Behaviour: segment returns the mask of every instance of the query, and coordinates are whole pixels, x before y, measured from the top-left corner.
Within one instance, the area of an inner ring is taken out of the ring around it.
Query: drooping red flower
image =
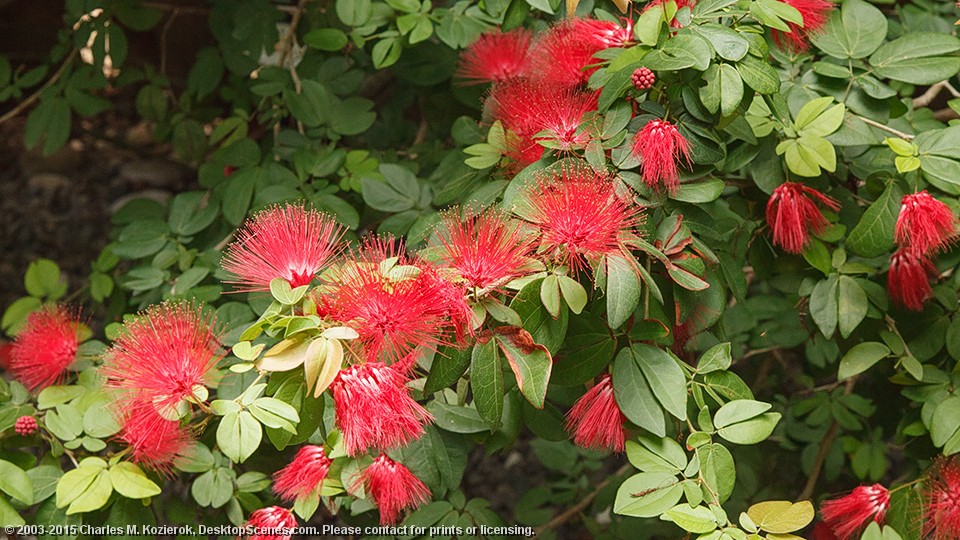
[[[24,415],[17,419],[14,426],[15,431],[18,435],[25,436],[31,435],[37,431],[38,425],[36,418],[32,416]]]
[[[834,4],[827,0],[784,0],[784,2],[798,10],[803,18],[803,26],[791,22],[787,22],[790,32],[772,29],[772,36],[775,43],[780,49],[792,51],[797,53],[807,51],[810,45],[809,36],[822,30],[831,12],[834,8]]]
[[[79,344],[79,318],[63,306],[50,306],[31,313],[27,318],[25,326],[17,336],[10,351],[10,369],[16,378],[32,391],[61,383],[65,379],[67,369],[74,360]]]
[[[899,247],[909,247],[927,255],[935,253],[946,247],[957,237],[956,220],[950,208],[942,202],[935,199],[925,190],[904,196],[895,229],[895,237]]]
[[[576,271],[586,262],[594,262],[604,255],[620,251],[622,233],[630,231],[641,220],[640,211],[628,198],[617,193],[615,185],[610,179],[585,166],[568,166],[555,176],[544,178],[526,194],[531,208],[529,214],[523,216],[539,227],[542,233],[540,250],[548,256]]]
[[[858,534],[871,519],[879,524],[883,522],[885,514],[890,506],[890,495],[888,490],[880,484],[874,484],[869,486],[858,486],[849,494],[842,497],[824,502],[821,506],[821,512],[824,518],[824,522],[829,526],[840,540],[848,540]]]
[[[212,370],[223,355],[219,345],[219,336],[214,318],[203,313],[199,306],[181,303],[165,303],[151,307],[132,321],[125,324],[123,330],[110,349],[105,352],[102,372],[107,378],[107,385],[120,391],[121,395],[117,402],[123,408],[130,399],[138,399],[151,404],[159,411],[171,414],[186,405],[185,399],[199,392],[204,393],[200,388],[213,382]]]
[[[790,253],[800,254],[808,243],[811,231],[820,234],[829,223],[817,206],[817,202],[834,211],[838,211],[840,207],[838,202],[814,189],[802,184],[793,182],[785,182],[776,188],[766,206],[766,220],[772,230],[774,243]]]
[[[625,447],[626,433],[623,427],[624,417],[615,400],[611,376],[605,373],[596,385],[585,393],[574,405],[567,414],[566,430],[572,434],[575,443],[584,448],[612,450],[616,452],[623,452]]]
[[[463,289],[441,278],[436,268],[421,261],[410,261],[394,242],[373,240],[341,270],[337,280],[328,287],[327,293],[318,298],[319,308],[325,315],[350,327],[357,331],[367,359],[372,361],[380,359],[395,361],[418,347],[431,348],[441,344],[452,344],[458,342],[466,332],[470,316],[470,308],[466,303]]]
[[[407,508],[416,508],[428,501],[431,495],[430,490],[405,466],[392,460],[387,456],[381,453],[361,474],[360,480],[368,493],[372,496],[374,502],[380,510],[380,521],[382,525],[394,524],[399,520],[401,512]]]
[[[283,501],[291,501],[308,495],[315,490],[319,489],[327,476],[332,460],[326,456],[322,446],[306,445],[299,449],[292,461],[285,467],[274,474],[273,490]]]
[[[929,280],[929,275],[934,274],[936,269],[927,257],[909,248],[901,248],[892,255],[887,283],[888,294],[898,304],[912,311],[922,311],[924,302],[930,297],[932,290]]]
[[[146,467],[165,474],[169,472],[175,459],[184,453],[192,443],[193,437],[189,430],[181,426],[179,421],[163,418],[152,403],[141,398],[121,402],[118,411],[122,427],[118,438],[130,446],[133,461]]]
[[[584,18],[575,18],[570,20],[572,31],[580,35],[586,40],[593,42],[600,49],[626,46],[632,41],[633,22],[628,19],[622,19],[626,26],[621,26],[614,22],[603,20]]]
[[[413,358],[389,366],[376,362],[355,365],[340,371],[331,386],[335,407],[336,424],[342,433],[346,450],[349,455],[357,455],[373,448],[384,450],[404,445],[420,437],[424,432],[424,425],[432,420],[432,415],[411,397],[406,384],[409,379],[406,370]]]
[[[471,290],[491,291],[523,275],[530,266],[531,260],[528,256],[533,248],[533,239],[522,233],[517,223],[511,223],[508,217],[497,211],[488,211],[462,219],[454,212],[445,213],[442,217],[442,227],[438,236],[443,250],[445,263],[456,269]]]
[[[623,34],[612,31],[606,23],[581,19],[571,19],[554,25],[537,39],[531,50],[531,66],[532,78],[549,84],[568,85],[577,85],[588,82],[590,76],[598,68],[592,64],[599,64],[600,60],[593,58],[596,53],[611,46],[607,43],[619,40]]]
[[[470,84],[505,81],[525,74],[529,67],[529,51],[532,35],[529,31],[523,28],[517,28],[506,32],[496,30],[482,34],[461,53],[457,76]]]
[[[641,175],[646,185],[652,188],[665,187],[671,193],[675,193],[679,186],[679,162],[686,162],[687,166],[691,166],[689,143],[680,133],[676,126],[665,120],[656,119],[649,122],[635,135],[632,150],[633,155],[640,160]]]
[[[933,540],[960,540],[960,459],[954,457],[941,460],[935,464],[927,486],[924,533]]]
[[[248,540],[291,540],[297,526],[297,520],[291,511],[285,508],[277,506],[273,506],[253,511],[245,525],[252,528],[252,533],[247,535]]]
[[[542,129],[541,110],[546,107],[551,98],[548,85],[543,83],[523,78],[517,78],[493,85],[488,100],[492,118],[501,122],[505,128],[524,138],[530,138]]]
[[[287,204],[286,206],[275,206],[262,211],[251,218],[237,234],[237,238],[228,248],[222,260],[223,269],[237,277],[228,283],[236,284],[241,291],[268,291],[272,280],[278,278],[286,279],[293,288],[309,284],[317,272],[324,268],[339,251],[339,242],[344,229],[331,218],[315,210],[296,205]]]

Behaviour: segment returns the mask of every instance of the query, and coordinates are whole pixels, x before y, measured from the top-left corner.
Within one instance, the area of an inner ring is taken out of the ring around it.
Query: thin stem
[[[626,473],[631,469],[631,465],[629,463],[622,465],[618,470],[598,484],[594,490],[588,494],[579,502],[556,516],[545,524],[533,530],[537,536],[546,531],[554,529],[566,522],[589,506],[596,496],[612,482],[616,478]]]
[[[915,138],[915,135],[908,134],[885,125],[865,117],[858,115],[853,115],[857,118],[869,125],[888,132],[898,136],[906,140],[911,140]]]
[[[833,420],[822,440],[810,475],[806,484],[797,500],[804,500],[810,498],[815,488],[824,463],[828,453],[839,433],[840,425],[836,420]],[[858,377],[854,376],[845,382],[844,396],[851,394]]]
[[[73,48],[57,71],[48,79],[46,83],[29,96],[21,101],[12,109],[0,117],[0,125],[17,116],[39,99],[40,95],[48,88],[54,84],[62,77],[74,60],[77,54],[77,50]]]

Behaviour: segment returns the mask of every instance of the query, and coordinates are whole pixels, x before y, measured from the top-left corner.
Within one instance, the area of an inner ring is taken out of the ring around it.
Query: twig
[[[593,500],[596,496],[612,482],[614,478],[621,476],[631,469],[631,465],[627,463],[610,476],[598,484],[594,490],[588,494],[579,502],[555,517],[545,524],[535,529],[535,534],[539,535],[546,531],[551,530],[561,525],[584,510]]]
[[[291,52],[299,23],[301,19],[306,5],[311,0],[300,0],[292,16],[291,21],[285,33],[280,42],[280,49],[279,66],[284,67]],[[291,66],[289,71],[293,72],[295,68]]]
[[[18,115],[38,100],[41,93],[54,84],[61,78],[73,61],[76,55],[77,51],[74,47],[68,55],[57,71],[50,77],[45,84],[29,96],[21,101],[11,110],[0,116],[0,125]]]
[[[810,498],[815,488],[824,463],[828,453],[839,433],[840,424],[834,419],[821,441],[816,458],[807,482],[803,490],[797,500],[805,500]],[[846,381],[844,391],[845,396],[851,393],[858,377],[854,376]]]
[[[941,90],[946,89],[954,97],[960,97],[960,91],[951,86],[948,81],[942,81],[929,87],[924,93],[913,100],[913,107],[918,108],[928,106],[940,94]]]
[[[915,136],[910,134],[905,133],[880,123],[865,117],[858,115],[853,115],[862,121],[867,124],[877,128],[888,132],[907,140],[911,140],[915,138]]]

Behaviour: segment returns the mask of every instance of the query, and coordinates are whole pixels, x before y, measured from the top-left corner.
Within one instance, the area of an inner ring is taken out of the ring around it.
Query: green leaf
[[[159,486],[148,478],[146,476],[139,466],[130,462],[120,462],[110,467],[109,472],[110,480],[114,489],[122,496],[132,499],[142,499],[160,494],[161,490]]]
[[[737,70],[743,81],[748,86],[760,94],[772,94],[778,92],[780,88],[780,79],[776,71],[767,63],[751,55],[747,55],[740,60],[736,65]]]
[[[888,26],[886,17],[878,8],[862,0],[844,0],[839,10],[834,10],[821,31],[811,33],[809,37],[812,43],[825,53],[838,59],[863,58],[877,50],[886,38]]]
[[[560,317],[555,319],[548,313],[539,296],[540,280],[536,280],[526,284],[523,288],[512,300],[510,306],[523,322],[523,328],[533,336],[534,341],[547,347],[551,354],[555,354],[562,344],[566,335],[569,318],[568,310],[561,309]]]
[[[839,310],[838,325],[842,338],[848,338],[864,318],[867,313],[869,305],[866,293],[861,287],[856,280],[848,276],[840,275],[838,285],[838,306]]]
[[[751,506],[746,513],[761,530],[776,534],[787,534],[804,528],[815,518],[815,512],[812,504],[809,500],[793,503],[789,501],[765,501]]]
[[[19,467],[8,461],[0,459],[0,490],[28,506],[34,504],[34,489],[32,481],[26,473]]]
[[[930,421],[930,433],[933,444],[938,447],[942,447],[953,437],[960,431],[960,396],[950,396],[939,403],[936,407]]]
[[[697,448],[696,453],[700,460],[701,477],[717,494],[720,503],[725,502],[733,492],[736,479],[736,469],[734,460],[729,450],[721,444],[709,443]]]
[[[42,390],[37,398],[37,409],[44,410],[70,401],[86,392],[84,386],[72,385],[70,386],[50,386]]]
[[[59,509],[68,506],[82,496],[98,477],[103,469],[98,467],[80,467],[67,472],[62,476],[57,484],[56,493],[56,504]]]
[[[948,79],[960,71],[960,58],[951,55],[960,49],[960,40],[948,34],[925,32],[910,32],[895,40],[884,44],[870,56],[869,61],[876,74],[882,77],[919,85],[933,84]]]
[[[841,358],[838,375],[838,380],[844,380],[865,371],[890,354],[889,348],[884,344],[877,342],[865,342],[854,346]]]
[[[640,283],[633,265],[623,257],[615,255],[607,255],[606,260],[607,271],[606,276],[607,313],[608,321],[611,328],[618,328],[630,318],[639,304],[640,296]]]
[[[900,208],[900,204],[903,194],[896,182],[890,182],[884,191],[870,207],[866,210],[858,223],[850,232],[846,240],[846,247],[855,254],[865,257],[876,257],[890,252],[894,245],[894,231]]]
[[[242,463],[259,447],[262,437],[262,427],[249,411],[240,411],[229,413],[223,417],[218,427],[216,436],[218,445],[223,453],[236,463]]]
[[[720,428],[754,418],[764,413],[773,407],[770,404],[753,400],[735,400],[724,405],[715,413],[713,422],[716,427]]]
[[[441,347],[436,353],[424,386],[424,394],[430,394],[451,386],[463,376],[470,364],[472,353],[472,348],[466,347],[461,348]]]
[[[756,444],[768,438],[775,428],[781,417],[781,413],[765,413],[745,421],[726,426],[718,430],[718,434],[727,441],[738,444],[747,445]]]
[[[639,366],[646,380],[657,399],[668,412],[681,421],[686,420],[686,408],[687,396],[685,375],[677,360],[669,353],[659,348],[644,344],[637,343],[630,346],[635,361]]]
[[[530,404],[539,409],[543,408],[553,363],[551,356],[544,346],[536,346],[530,347],[524,343],[533,339],[525,330],[521,330],[522,334],[517,337],[525,337],[526,339],[514,339],[510,336],[497,336],[496,340],[504,354],[515,376],[521,392]]]
[[[733,62],[739,61],[747,54],[749,47],[749,42],[738,33],[730,28],[714,23],[707,23],[702,25],[692,27],[693,30],[708,40],[721,58]]]
[[[455,433],[464,433],[464,434],[485,432],[490,430],[489,423],[479,415],[476,409],[448,404],[435,400],[428,403],[427,410],[433,415],[436,425],[442,429]]]
[[[658,403],[633,353],[629,347],[620,350],[615,360],[612,378],[615,398],[621,410],[628,420],[660,438],[666,435],[665,420],[662,408]]]
[[[573,313],[579,315],[585,306],[588,300],[587,293],[584,287],[577,281],[567,276],[558,276],[558,281],[562,295],[568,306]]]
[[[683,489],[674,474],[659,472],[644,472],[635,475],[624,481],[618,489],[613,509],[618,514],[636,517],[653,517],[658,516],[675,505],[683,495]]]
[[[715,530],[717,527],[716,519],[713,512],[708,508],[704,506],[700,506],[692,507],[688,504],[678,504],[661,515],[661,519],[673,522],[685,530],[697,534],[704,534]]]
[[[712,347],[702,355],[696,366],[697,372],[702,374],[729,369],[732,362],[731,345],[728,341],[724,343],[720,343]]]
[[[563,347],[557,356],[551,376],[551,385],[570,386],[578,386],[593,378],[607,366],[614,353],[616,342],[611,336],[605,323],[595,315],[585,314],[572,320],[570,330]]]
[[[503,413],[504,381],[496,340],[491,339],[484,343],[478,343],[474,346],[471,359],[470,376],[470,382],[477,411],[492,430],[499,427]]]
[[[626,453],[631,464],[642,471],[647,472],[668,472],[672,474],[678,474],[686,467],[688,462],[687,457],[681,446],[676,441],[669,437],[657,438],[641,435],[639,439],[639,444],[633,441],[626,441]]]
[[[318,28],[310,30],[302,39],[305,45],[326,51],[333,52],[343,49],[348,43],[348,37],[343,31],[335,28]]]
[[[26,523],[22,517],[4,498],[0,497],[0,524],[6,527],[14,527],[22,525]]]
[[[361,26],[369,20],[372,14],[372,4],[370,0],[337,0],[335,5],[337,16],[345,25],[354,27]]]
[[[541,302],[554,319],[560,317],[560,293],[558,276],[554,275],[549,275],[541,282],[540,293]]]
[[[29,477],[33,487],[33,503],[36,504],[46,499],[55,493],[57,484],[64,473],[58,466],[48,465],[41,465],[25,471],[28,477]]]
[[[652,70],[659,71],[674,71],[692,67],[700,71],[704,71],[709,67],[712,54],[709,43],[701,37],[691,34],[678,34],[666,42],[662,48],[651,51],[643,57],[642,64]]]
[[[812,292],[810,299],[810,314],[823,335],[828,338],[832,337],[837,326],[838,320],[838,306],[837,302],[838,294],[838,280],[837,276],[832,274],[827,278],[817,283]]]
[[[45,259],[39,259],[29,264],[24,277],[24,284],[27,291],[30,295],[39,298],[57,298],[63,294],[66,290],[66,282],[61,279],[61,273],[57,264],[51,260]]]
[[[104,469],[99,469],[87,489],[68,506],[66,513],[68,515],[89,512],[99,509],[106,505],[113,491],[113,487],[109,477],[108,471]]]

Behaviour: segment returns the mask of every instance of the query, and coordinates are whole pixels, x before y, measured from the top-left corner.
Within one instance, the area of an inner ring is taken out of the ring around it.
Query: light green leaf
[[[888,28],[886,17],[878,8],[862,0],[844,0],[840,9],[833,11],[822,30],[809,35],[811,42],[828,55],[841,59],[854,58],[863,58],[871,54],[884,42]]]
[[[816,515],[812,504],[809,500],[793,503],[789,501],[766,501],[753,505],[747,510],[747,514],[760,529],[775,534],[785,534],[799,530],[807,526]]]
[[[716,530],[717,526],[716,519],[713,512],[708,508],[704,506],[700,506],[692,507],[688,504],[678,504],[661,515],[661,519],[667,521],[672,521],[684,530],[697,534],[704,534]]]
[[[633,265],[623,257],[616,255],[606,256],[607,276],[607,285],[606,289],[607,299],[607,312],[608,322],[611,328],[618,328],[631,316],[639,304],[640,296],[640,283]]]
[[[8,461],[0,459],[0,490],[28,506],[34,504],[34,488],[31,480],[27,474],[18,466]]]
[[[960,71],[960,58],[952,55],[960,50],[960,40],[948,34],[925,32],[910,32],[895,40],[884,44],[870,56],[869,61],[876,74],[882,77],[919,85],[933,84],[948,79]]]
[[[838,325],[842,338],[848,338],[864,318],[867,313],[869,305],[866,293],[854,279],[848,276],[840,275],[838,285],[838,306],[839,310]]]
[[[161,490],[159,486],[147,477],[137,464],[129,462],[120,462],[110,467],[109,472],[110,480],[114,489],[122,496],[132,499],[142,499],[160,494]]]
[[[838,375],[838,380],[844,380],[865,371],[890,354],[889,348],[884,344],[877,342],[866,342],[858,344],[853,347],[841,358]]]
[[[675,358],[670,354],[662,349],[645,344],[637,343],[630,347],[635,361],[639,366],[647,382],[663,408],[681,421],[686,420],[686,405],[687,401],[686,378],[682,369]]]
[[[643,374],[629,347],[620,350],[614,362],[613,376],[614,396],[622,412],[630,421],[660,438],[666,435],[665,420],[663,412]]]
[[[615,513],[637,517],[653,517],[658,516],[676,504],[682,496],[683,490],[675,475],[668,473],[652,472],[637,474],[625,480],[618,490],[613,508]]]

